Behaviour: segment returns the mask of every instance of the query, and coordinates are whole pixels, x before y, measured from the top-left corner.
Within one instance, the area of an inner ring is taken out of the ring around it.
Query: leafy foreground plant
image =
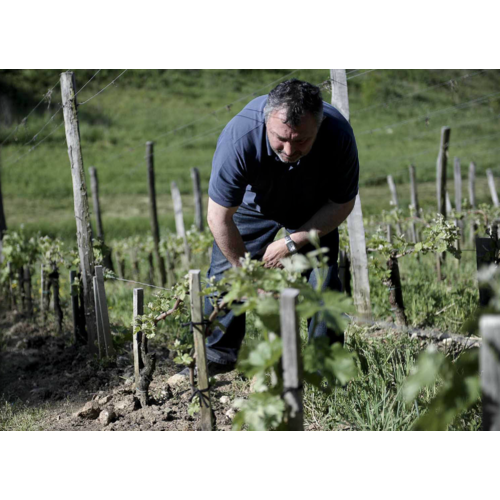
[[[425,412],[414,424],[413,430],[446,430],[462,412],[470,408],[479,401],[480,395],[479,362],[479,353],[477,349],[463,352],[455,362],[437,350],[435,346],[430,346],[425,352],[421,354],[415,367],[404,386],[404,396],[407,403],[412,404],[419,392],[434,384],[438,378],[441,382],[441,386]]]
[[[242,348],[237,367],[248,377],[253,379],[253,393],[246,399],[237,399],[233,405],[239,410],[233,421],[233,430],[240,430],[245,426],[250,430],[281,430],[287,428],[287,416],[283,396],[284,390],[280,364],[282,349],[282,341],[276,334],[280,331],[279,296],[284,289],[293,287],[300,290],[297,312],[300,319],[310,319],[315,322],[325,321],[328,327],[337,331],[343,331],[347,325],[346,313],[353,311],[351,300],[339,292],[324,289],[324,270],[327,266],[326,249],[320,248],[317,233],[311,232],[310,239],[317,249],[305,255],[297,255],[283,261],[284,269],[266,269],[262,262],[252,260],[248,254],[241,261],[241,267],[229,269],[220,282],[212,280],[205,292],[210,297],[222,297],[223,305],[233,310],[237,316],[251,311],[264,338]],[[303,351],[304,380],[328,393],[338,384],[344,384],[357,376],[356,356],[339,345],[330,346],[326,337],[312,340]],[[317,274],[317,287],[312,289],[302,273],[309,270]],[[214,307],[221,308],[214,298]],[[321,382],[326,379],[326,386]]]

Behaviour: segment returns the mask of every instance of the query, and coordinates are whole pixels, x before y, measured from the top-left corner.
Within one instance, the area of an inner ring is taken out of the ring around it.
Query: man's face
[[[295,163],[301,158],[307,155],[311,150],[317,135],[319,129],[317,123],[312,114],[308,113],[304,116],[301,122],[298,126],[293,128],[284,122],[286,119],[286,113],[283,109],[271,113],[266,124],[268,137],[271,147],[283,163]]]

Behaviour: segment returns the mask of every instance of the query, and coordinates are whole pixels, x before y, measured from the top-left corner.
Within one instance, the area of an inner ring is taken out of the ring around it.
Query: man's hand
[[[283,268],[283,265],[281,263],[281,259],[290,256],[290,251],[289,251],[284,238],[276,241],[270,244],[266,249],[263,257],[264,267],[267,268]]]

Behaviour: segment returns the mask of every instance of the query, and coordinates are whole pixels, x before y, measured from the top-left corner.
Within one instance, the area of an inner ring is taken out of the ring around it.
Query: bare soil
[[[192,392],[188,381],[170,385],[166,380],[181,369],[169,357],[168,350],[152,345],[157,357],[157,367],[150,388],[150,400],[147,408],[141,408],[133,387],[133,360],[130,345],[124,345],[116,360],[108,363],[100,363],[89,356],[87,347],[72,342],[70,330],[60,335],[51,327],[33,323],[22,316],[11,312],[3,312],[0,317],[0,396],[9,401],[20,401],[31,407],[44,407],[47,415],[41,423],[42,430],[65,431],[129,431],[190,431],[199,429],[199,414],[189,416],[188,409]],[[236,397],[244,397],[249,391],[250,382],[246,381],[236,372],[216,376],[211,392],[212,406],[215,414],[217,430],[231,430],[232,414],[231,404]],[[89,408],[87,412],[81,412],[85,405]]]

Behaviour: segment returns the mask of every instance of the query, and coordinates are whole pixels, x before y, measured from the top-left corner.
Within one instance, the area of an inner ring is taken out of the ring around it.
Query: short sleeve
[[[359,165],[358,152],[355,139],[353,135],[349,134],[344,136],[341,145],[341,149],[342,153],[336,165],[334,173],[334,179],[331,180],[331,188],[329,191],[329,199],[334,202],[339,204],[346,203],[355,198],[358,193],[359,187]]]
[[[223,133],[220,139],[214,155],[208,193],[210,198],[217,203],[225,207],[235,207],[241,204],[248,184],[247,179],[246,165],[234,147],[231,141],[226,141]]]

